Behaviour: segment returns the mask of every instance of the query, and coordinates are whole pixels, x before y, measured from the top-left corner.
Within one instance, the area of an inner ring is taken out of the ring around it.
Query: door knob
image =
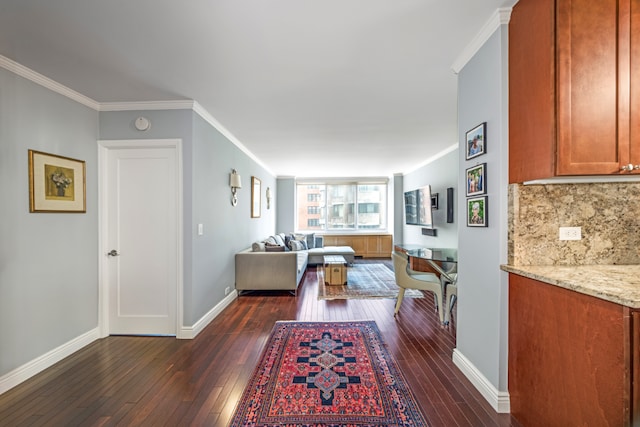
[[[112,249],[111,251],[106,254],[109,256],[117,256],[121,255],[116,251],[118,250]]]

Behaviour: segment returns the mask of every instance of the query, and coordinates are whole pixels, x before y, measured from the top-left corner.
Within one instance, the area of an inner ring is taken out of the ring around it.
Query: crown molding
[[[4,56],[0,55],[0,68],[3,68],[21,77],[33,82],[90,108],[97,111],[99,110],[99,104],[98,102],[79,93],[57,82],[22,65]]]
[[[151,101],[129,102],[108,102],[100,103],[99,111],[130,111],[153,110],[192,110],[224,136],[232,143],[248,156],[271,174],[276,175],[245,146],[225,127],[200,104],[194,100],[171,100],[169,101]]]
[[[458,148],[458,144],[456,143],[448,147],[431,157],[430,157],[412,169],[400,174],[401,175],[406,175],[415,171],[425,166],[454,151]]]
[[[453,64],[451,68],[455,74],[458,74],[471,59],[487,41],[500,26],[509,23],[512,10],[510,6],[509,8],[499,8],[489,19],[470,43],[465,48]]]
[[[99,111],[128,111],[151,110],[183,110],[185,109],[189,110],[194,109],[195,101],[191,100],[169,100],[165,101],[146,101],[124,102],[103,102],[99,104]]]
[[[217,130],[244,153],[274,177],[277,175],[259,159],[245,146],[225,127],[220,123],[203,107],[195,100],[193,103],[193,111],[199,115],[212,126]]]

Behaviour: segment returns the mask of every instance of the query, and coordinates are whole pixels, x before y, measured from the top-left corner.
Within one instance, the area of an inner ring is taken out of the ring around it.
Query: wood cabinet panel
[[[567,175],[586,175],[619,174],[621,167],[630,163],[640,165],[640,91],[637,87],[639,79],[640,42],[640,6],[637,0],[522,0],[514,6],[509,29],[509,68],[510,183]],[[622,173],[640,173],[639,169]]]
[[[365,258],[369,257],[390,258],[392,247],[392,235],[388,234],[372,235],[338,235],[332,234],[323,236],[325,246],[349,246],[353,248],[356,256],[360,256]]]
[[[629,334],[629,342],[628,344],[630,369],[629,376],[631,384],[629,399],[631,402],[631,425],[636,426],[640,425],[640,311],[636,310],[630,311],[631,324]]]
[[[628,358],[625,354],[630,326],[623,306],[516,275],[509,274],[509,386],[511,413],[524,425],[564,426],[573,425],[623,426],[629,424],[629,403]]]
[[[554,28],[555,0],[521,1],[514,6],[511,16],[509,29],[509,183],[529,181],[543,177],[552,177],[555,173],[555,69]]]

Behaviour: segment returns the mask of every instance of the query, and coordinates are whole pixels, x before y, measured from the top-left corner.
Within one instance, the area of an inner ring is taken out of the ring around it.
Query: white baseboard
[[[192,326],[183,326],[176,337],[179,339],[193,339],[216,317],[229,305],[236,299],[238,295],[236,289],[215,306]]]
[[[99,338],[99,328],[95,328],[50,351],[39,357],[27,363],[0,377],[0,395],[44,370],[50,367],[61,360],[86,346]]]
[[[510,413],[510,398],[508,392],[500,391],[461,353],[456,349],[454,349],[452,359],[454,363],[471,382],[491,405],[496,412],[501,413]]]

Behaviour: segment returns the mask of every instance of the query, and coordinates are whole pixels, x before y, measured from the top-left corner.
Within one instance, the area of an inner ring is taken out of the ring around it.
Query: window
[[[352,231],[367,230],[386,230],[387,226],[387,189],[386,178],[370,182],[336,183],[331,182],[321,183],[316,182],[310,183],[298,182],[296,187],[297,191],[296,206],[297,220],[297,229],[301,231],[321,231],[344,230]]]

